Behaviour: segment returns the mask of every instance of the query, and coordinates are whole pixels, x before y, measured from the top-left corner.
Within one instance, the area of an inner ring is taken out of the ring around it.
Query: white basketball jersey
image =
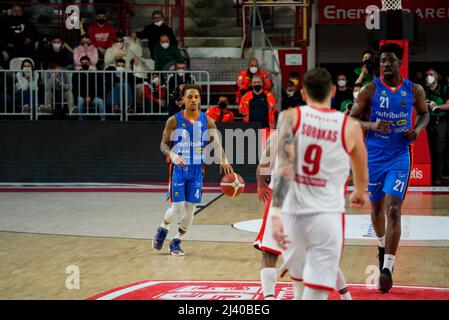
[[[340,112],[329,109],[319,109],[308,106],[298,108],[298,122],[295,128],[296,155],[295,164],[295,176],[286,197],[282,211],[289,214],[336,213],[342,214],[345,210],[345,193],[350,167],[350,159],[344,141],[344,133],[347,116]]]

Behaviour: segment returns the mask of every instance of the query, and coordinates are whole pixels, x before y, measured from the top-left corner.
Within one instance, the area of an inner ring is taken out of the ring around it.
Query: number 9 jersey
[[[327,213],[343,214],[345,210],[345,195],[350,167],[350,159],[345,144],[344,136],[347,116],[338,111],[330,109],[319,109],[308,106],[298,108],[298,121],[295,127],[294,136],[296,145],[295,178],[287,194],[282,211],[292,215]]]

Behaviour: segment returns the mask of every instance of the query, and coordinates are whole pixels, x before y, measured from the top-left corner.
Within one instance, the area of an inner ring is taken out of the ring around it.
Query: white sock
[[[321,290],[313,289],[309,287],[305,287],[303,295],[302,300],[327,300],[329,293],[329,292],[325,290]]]
[[[304,292],[304,287],[303,282],[295,281],[293,282],[294,296],[294,300],[301,300]]]
[[[277,278],[277,272],[276,268],[262,268],[260,272],[261,285],[264,298],[267,299],[270,297],[274,298],[275,294],[275,289]]]
[[[341,300],[352,300],[352,296],[351,296],[350,292],[348,292],[344,294],[340,294]]]
[[[392,273],[392,271],[394,264],[395,260],[395,256],[394,255],[386,254],[384,256],[384,260],[383,269],[385,268],[389,269],[390,273]]]
[[[378,237],[378,246],[382,248],[385,248],[385,235],[381,237]]]

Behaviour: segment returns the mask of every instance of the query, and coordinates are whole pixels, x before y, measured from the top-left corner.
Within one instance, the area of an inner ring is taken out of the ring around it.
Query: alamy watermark
[[[65,273],[70,275],[66,278],[65,285],[68,290],[79,290],[80,288],[80,270],[78,266],[76,265],[70,265],[66,267]]]

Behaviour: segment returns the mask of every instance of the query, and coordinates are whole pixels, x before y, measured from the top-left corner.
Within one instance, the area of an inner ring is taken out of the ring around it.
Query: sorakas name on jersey
[[[318,140],[323,140],[332,142],[336,142],[338,138],[338,131],[323,129],[318,128],[304,123],[301,134],[303,134],[302,135],[314,138]]]

